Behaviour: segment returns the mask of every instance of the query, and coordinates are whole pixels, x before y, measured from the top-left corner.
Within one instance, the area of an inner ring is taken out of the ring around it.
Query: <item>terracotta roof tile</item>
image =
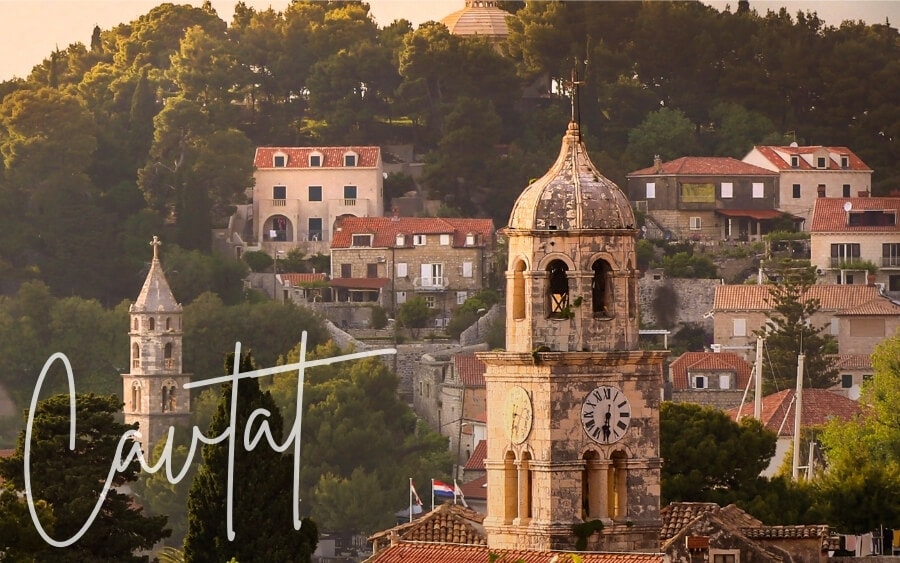
[[[804,428],[824,426],[831,418],[837,417],[844,420],[849,420],[860,413],[860,405],[855,401],[825,389],[803,389],[803,409],[801,415],[801,424]],[[794,426],[794,400],[795,390],[788,389],[763,397],[761,418],[764,426],[783,437],[793,436]],[[754,408],[752,402],[726,411],[735,420],[740,412],[741,417],[752,417]]]
[[[380,148],[376,146],[348,146],[344,147],[257,147],[253,165],[258,169],[274,169],[274,155],[283,154],[287,156],[286,169],[309,169],[309,155],[317,151],[323,155],[322,168],[344,168],[343,156],[348,152],[355,152],[358,157],[356,168],[367,168],[376,167],[380,160]]]
[[[469,459],[465,464],[464,469],[469,470],[485,470],[485,462],[487,451],[487,447],[486,440],[480,440],[476,446]]]
[[[326,279],[326,274],[322,273],[283,273],[278,275],[283,281],[292,286],[299,286],[306,283],[324,282]]]
[[[493,222],[489,219],[435,218],[407,217],[344,217],[335,229],[332,240],[331,248],[350,248],[353,234],[374,234],[372,246],[376,248],[412,248],[412,235],[417,234],[431,235],[444,234],[453,235],[452,246],[457,247],[464,247],[467,233],[476,234],[475,247],[484,247],[490,242],[494,232]],[[396,246],[397,234],[406,234],[404,246]]]
[[[751,369],[749,364],[735,353],[729,352],[686,352],[671,362],[670,367],[671,380],[675,389],[690,389],[689,374],[702,371],[731,371],[736,374],[736,388],[742,388],[746,386],[750,378]]]
[[[485,546],[448,545],[402,542],[397,545],[390,547],[366,560],[367,563],[432,563],[436,562],[447,563],[483,563],[489,560],[490,554],[496,554],[497,561],[529,563],[569,563],[574,561],[570,555],[564,552],[499,549],[489,549]],[[592,553],[579,551],[578,556],[583,563],[664,563],[668,558],[662,554]]]
[[[446,502],[425,515],[414,520],[375,534],[367,539],[378,547],[387,546],[390,536],[396,533],[400,540],[422,542],[433,542],[447,544],[486,545],[486,538],[482,525],[484,515],[462,506]]]
[[[484,374],[487,366],[473,354],[458,354],[453,357],[453,359],[459,380],[466,387],[485,387]]]
[[[485,475],[459,485],[464,497],[468,499],[485,500],[487,499],[487,476]]]
[[[871,356],[864,354],[838,354],[829,356],[832,358],[834,367],[840,370],[871,370],[872,368]]]
[[[850,198],[817,198],[814,205],[810,225],[810,232],[843,232],[847,233],[860,232],[900,232],[900,198],[878,197],[852,197]],[[866,211],[885,211],[894,212],[895,220],[893,225],[848,225],[848,214],[843,207],[849,202],[852,206],[851,213]]]
[[[819,299],[821,311],[839,311],[854,308],[873,300],[879,296],[877,287],[864,285],[849,285],[822,284],[812,286],[807,293],[808,297]],[[715,291],[713,311],[767,311],[772,308],[769,303],[769,285],[716,285]]]
[[[729,157],[683,157],[660,164],[662,169],[652,166],[629,173],[627,177],[637,176],[684,175],[707,176],[711,175],[734,176],[742,175],[763,176],[775,176],[776,172]]]
[[[796,147],[786,146],[756,146],[755,148],[770,162],[779,170],[807,170],[814,171],[818,170],[801,157],[798,168],[791,167],[791,155],[810,155],[823,148],[829,151],[828,170],[842,170],[840,156],[849,156],[848,169],[856,171],[872,171],[857,155],[845,147],[800,146]]]
[[[662,509],[660,514],[662,523],[660,535],[661,541],[675,536],[686,526],[697,517],[706,513],[714,514],[723,522],[736,528],[756,526],[761,526],[762,522],[732,504],[722,508],[718,504],[709,502],[673,502]]]
[[[789,526],[763,526],[752,528],[741,528],[741,531],[745,536],[756,539],[766,539],[787,538],[791,539],[812,538],[827,538],[830,534],[830,529],[828,525],[791,525]]]
[[[857,306],[840,311],[835,315],[842,316],[895,316],[900,315],[900,306],[889,299],[884,297],[878,297],[870,301]]]

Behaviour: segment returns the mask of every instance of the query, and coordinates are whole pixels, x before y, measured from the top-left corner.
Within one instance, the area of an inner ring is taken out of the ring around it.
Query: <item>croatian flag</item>
[[[454,489],[452,486],[436,480],[432,480],[433,494],[438,497],[454,498]]]

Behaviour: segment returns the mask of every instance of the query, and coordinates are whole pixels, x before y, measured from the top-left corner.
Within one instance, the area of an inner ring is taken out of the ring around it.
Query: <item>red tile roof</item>
[[[829,355],[833,362],[834,367],[840,370],[872,370],[871,356],[864,354],[838,354],[834,355]]]
[[[484,515],[461,505],[445,502],[426,514],[414,520],[374,534],[367,539],[376,548],[384,548],[389,545],[391,536],[396,536],[398,540],[417,542],[435,542],[443,544],[486,545],[486,538],[482,525]]]
[[[332,240],[331,248],[350,248],[353,234],[374,234],[372,248],[409,248],[413,247],[411,235],[420,234],[428,235],[449,234],[453,236],[452,247],[464,247],[467,233],[476,234],[475,247],[484,247],[491,239],[494,232],[493,222],[489,219],[400,217],[344,217],[335,229]],[[403,246],[396,246],[397,234],[406,234]]]
[[[900,315],[900,306],[885,297],[878,297],[870,301],[854,307],[836,313],[837,316],[895,316]]]
[[[849,198],[817,198],[813,207],[810,232],[900,232],[900,221],[896,220],[900,217],[900,198],[878,197],[853,197]],[[852,207],[851,213],[866,211],[891,211],[895,213],[895,225],[848,225],[848,214],[843,207],[849,202]]]
[[[470,457],[467,461],[464,467],[465,470],[485,470],[485,461],[487,453],[487,447],[486,440],[480,440],[476,446]]]
[[[791,167],[790,155],[810,155],[823,148],[829,152],[828,170],[842,170],[840,156],[848,156],[848,169],[858,171],[872,171],[857,155],[845,147],[833,147],[811,146],[796,147],[786,146],[757,146],[753,147],[758,151],[779,170],[818,170],[801,157],[798,168]]]
[[[485,387],[484,374],[487,366],[473,354],[458,354],[453,357],[453,359],[458,377],[461,383],[466,387]]]
[[[770,285],[719,285],[715,286],[713,311],[767,311],[771,310],[769,291]],[[808,291],[807,297],[819,299],[821,311],[840,311],[854,308],[880,297],[876,286],[852,285],[821,284],[812,286]]]
[[[713,175],[732,176],[741,175],[764,176],[774,176],[778,173],[729,157],[682,157],[662,164],[659,168],[653,166],[629,173],[628,177],[637,176],[684,175],[705,176]]]
[[[309,155],[315,152],[321,153],[323,157],[321,168],[344,168],[344,155],[348,152],[354,152],[358,156],[356,168],[376,167],[380,159],[380,148],[376,146],[349,146],[345,147],[257,147],[253,165],[258,169],[274,169],[274,155],[279,154],[287,155],[286,169],[310,168],[309,163]]]
[[[736,388],[741,389],[746,386],[750,378],[751,369],[749,364],[735,353],[729,352],[716,353],[712,352],[687,352],[671,362],[670,367],[671,380],[675,389],[686,389],[690,387],[688,374],[703,371],[730,371],[736,374]]]
[[[326,279],[326,274],[322,273],[283,273],[278,275],[287,285],[294,286],[299,286],[307,283],[324,282]]]
[[[390,282],[390,279],[386,278],[334,278],[329,283],[330,287],[352,289],[373,290],[382,288]]]
[[[366,560],[367,563],[484,563],[490,560],[491,553],[501,562],[542,563],[572,563],[576,560],[571,555],[564,552],[499,549],[490,549],[486,546],[474,546],[401,542],[397,545],[390,547]],[[663,563],[668,559],[662,554],[590,553],[580,551],[576,556],[584,563]]]
[[[720,521],[727,526],[740,531],[745,537],[757,539],[766,539],[785,538],[789,539],[826,538],[830,533],[829,526],[822,525],[766,526],[759,520],[732,504],[722,507],[714,503],[696,502],[673,502],[661,510],[662,526],[660,536],[661,540],[666,540],[677,535],[696,518],[704,514],[712,514]]]
[[[459,485],[464,497],[468,499],[481,500],[487,500],[487,476],[484,475],[480,477]]]
[[[843,420],[848,420],[860,413],[860,406],[856,401],[824,389],[803,389],[803,409],[801,415],[801,426],[805,428],[823,426],[832,418],[837,417]],[[782,436],[793,436],[794,424],[794,400],[795,390],[788,389],[763,397],[761,418],[764,426]],[[738,415],[752,417],[754,408],[752,402],[728,411],[729,416],[736,420]]]

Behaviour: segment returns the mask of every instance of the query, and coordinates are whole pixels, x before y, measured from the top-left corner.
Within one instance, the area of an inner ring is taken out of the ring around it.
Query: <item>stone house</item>
[[[751,367],[741,356],[732,352],[686,352],[671,362],[669,369],[669,380],[672,386],[672,402],[688,402],[723,409],[739,406],[745,389],[750,381]]]
[[[643,212],[667,234],[679,239],[710,240],[758,240],[770,230],[771,223],[783,215],[778,210],[778,173],[728,157],[683,157],[664,163],[657,157],[653,166],[632,172],[627,175],[628,196],[637,210]]]
[[[838,371],[839,382],[829,390],[855,400],[859,398],[861,384],[873,376],[873,369],[870,354],[837,354],[832,357],[834,366]]]
[[[491,269],[495,246],[493,221],[487,219],[395,217],[346,217],[336,226],[331,245],[331,284],[338,302],[375,302],[396,315],[398,307],[413,297],[423,296],[435,315],[437,325],[444,326],[453,309],[486,286]]]
[[[791,449],[794,440],[795,402],[796,390],[786,389],[763,397],[761,404],[761,424],[777,434],[776,451],[767,469],[763,471],[762,476],[771,477],[777,473]],[[804,388],[802,392],[801,431],[823,428],[831,419],[836,417],[846,421],[859,414],[861,409],[858,402],[827,389]],[[735,421],[745,417],[753,417],[754,405],[750,402],[735,408],[731,409],[727,412]]]
[[[792,146],[756,146],[743,158],[743,162],[779,173],[778,209],[804,219],[803,230],[809,230],[812,208],[817,197],[837,197],[846,198],[871,191],[872,170],[847,147]]]
[[[298,248],[306,254],[327,253],[335,222],[341,217],[381,217],[384,212],[383,189],[383,167],[380,148],[376,146],[348,146],[342,147],[258,147],[254,159],[254,186],[252,190],[252,206],[249,212],[248,224],[242,231],[247,238],[243,250],[262,250],[274,256]]]
[[[823,283],[853,284],[881,283],[893,297],[900,297],[900,221],[900,198],[876,197],[860,197],[838,198],[827,197],[817,199],[814,204],[810,228],[810,251],[811,263],[816,266]],[[877,268],[873,278],[867,278],[867,267]]]
[[[799,561],[806,563],[823,563],[828,560],[827,552],[832,542],[829,527],[825,525],[767,526],[760,521],[732,504],[723,508],[714,503],[690,502],[673,502],[662,510],[663,524],[661,535],[662,549],[672,563],[719,563],[751,561],[755,562],[788,563]]]
[[[885,338],[894,334],[900,326],[900,306],[883,296],[875,286],[855,285],[814,285],[808,290],[807,297],[818,299],[821,309],[811,317],[812,326],[825,327],[823,332],[836,338],[839,354],[871,354],[875,346]],[[755,348],[755,331],[764,326],[772,309],[768,285],[720,285],[715,287],[715,297],[711,313],[714,320],[714,341],[724,349],[741,353],[747,361],[752,361]]]

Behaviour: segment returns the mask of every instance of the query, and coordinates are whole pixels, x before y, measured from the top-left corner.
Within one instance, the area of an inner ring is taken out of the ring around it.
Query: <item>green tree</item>
[[[40,536],[32,521],[25,499],[20,497],[11,487],[0,487],[0,551],[6,560],[25,563],[31,561],[49,560],[53,559],[55,549],[44,541]],[[49,534],[53,535],[53,513],[50,506],[44,501],[36,501],[35,507],[39,520],[44,528]]]
[[[695,255],[691,252],[678,252],[670,256],[666,256],[662,258],[661,263],[667,277],[674,278],[681,278],[708,279],[717,277],[717,268],[714,262],[707,256],[699,255]]]
[[[409,328],[414,338],[418,338],[419,330],[427,325],[428,320],[431,318],[431,312],[424,298],[422,297],[414,297],[401,305],[398,312],[397,319],[401,326]]]
[[[766,429],[755,419],[745,418],[739,423],[732,421],[723,411],[688,403],[663,402],[660,411],[660,433],[661,455],[664,461],[661,478],[662,505],[675,501],[710,502],[725,503],[753,499],[759,488],[760,473],[765,469],[775,452],[776,435]]]
[[[292,506],[293,457],[273,450],[265,439],[250,450],[244,449],[245,432],[255,435],[261,426],[249,427],[250,419],[258,409],[264,409],[269,431],[276,444],[282,444],[284,439],[284,423],[280,412],[269,392],[261,392],[257,378],[245,378],[237,382],[238,390],[236,397],[232,398],[232,383],[223,384],[220,401],[207,435],[218,436],[230,428],[234,431],[235,448],[232,472],[234,491],[232,510],[234,541],[228,539],[226,515],[226,492],[229,475],[229,447],[227,443],[208,444],[203,447],[203,463],[191,485],[188,501],[188,532],[184,542],[186,562],[218,562],[233,558],[242,561],[262,560],[273,561],[309,561],[318,541],[317,525],[308,519],[303,519],[300,530],[294,530]],[[253,371],[255,367],[251,356],[247,353],[240,360],[240,372]],[[237,419],[230,420],[233,408]]]
[[[787,259],[770,261],[768,275],[778,281],[769,285],[768,303],[771,308],[767,315],[769,322],[754,333],[765,339],[766,353],[764,357],[764,381],[767,388],[772,389],[773,381],[776,389],[795,388],[799,353],[805,354],[805,374],[807,379],[803,384],[818,388],[826,388],[833,384],[837,371],[828,355],[836,352],[833,336],[823,332],[824,327],[816,327],[809,321],[820,308],[819,300],[808,296],[808,291],[816,282],[816,269],[807,262]]]
[[[700,150],[694,125],[681,110],[664,107],[648,115],[642,124],[631,130],[628,136],[629,141],[626,154],[636,166],[646,165],[652,163],[655,156],[659,156],[664,162],[679,157],[700,154]]]
[[[121,410],[121,404],[115,396],[101,396],[90,394],[77,394],[75,398],[78,434],[75,438],[75,450],[69,450],[70,396],[58,395],[38,403],[34,415],[30,448],[30,473],[34,497],[51,505],[53,513],[54,538],[61,541],[72,537],[80,530],[98,501],[105,484],[110,486],[97,518],[80,539],[64,550],[55,550],[53,556],[56,561],[149,561],[148,556],[134,554],[150,548],[171,533],[165,527],[165,516],[145,517],[130,496],[119,492],[125,485],[136,480],[141,467],[136,459],[123,471],[114,475],[111,483],[107,483],[107,475],[115,457],[117,445],[125,431],[138,428],[136,424],[126,425],[115,421]],[[17,491],[24,490],[24,459],[25,431],[20,434],[15,453],[11,457],[0,460],[0,476],[12,482]],[[125,451],[130,451],[133,441],[127,440]]]

